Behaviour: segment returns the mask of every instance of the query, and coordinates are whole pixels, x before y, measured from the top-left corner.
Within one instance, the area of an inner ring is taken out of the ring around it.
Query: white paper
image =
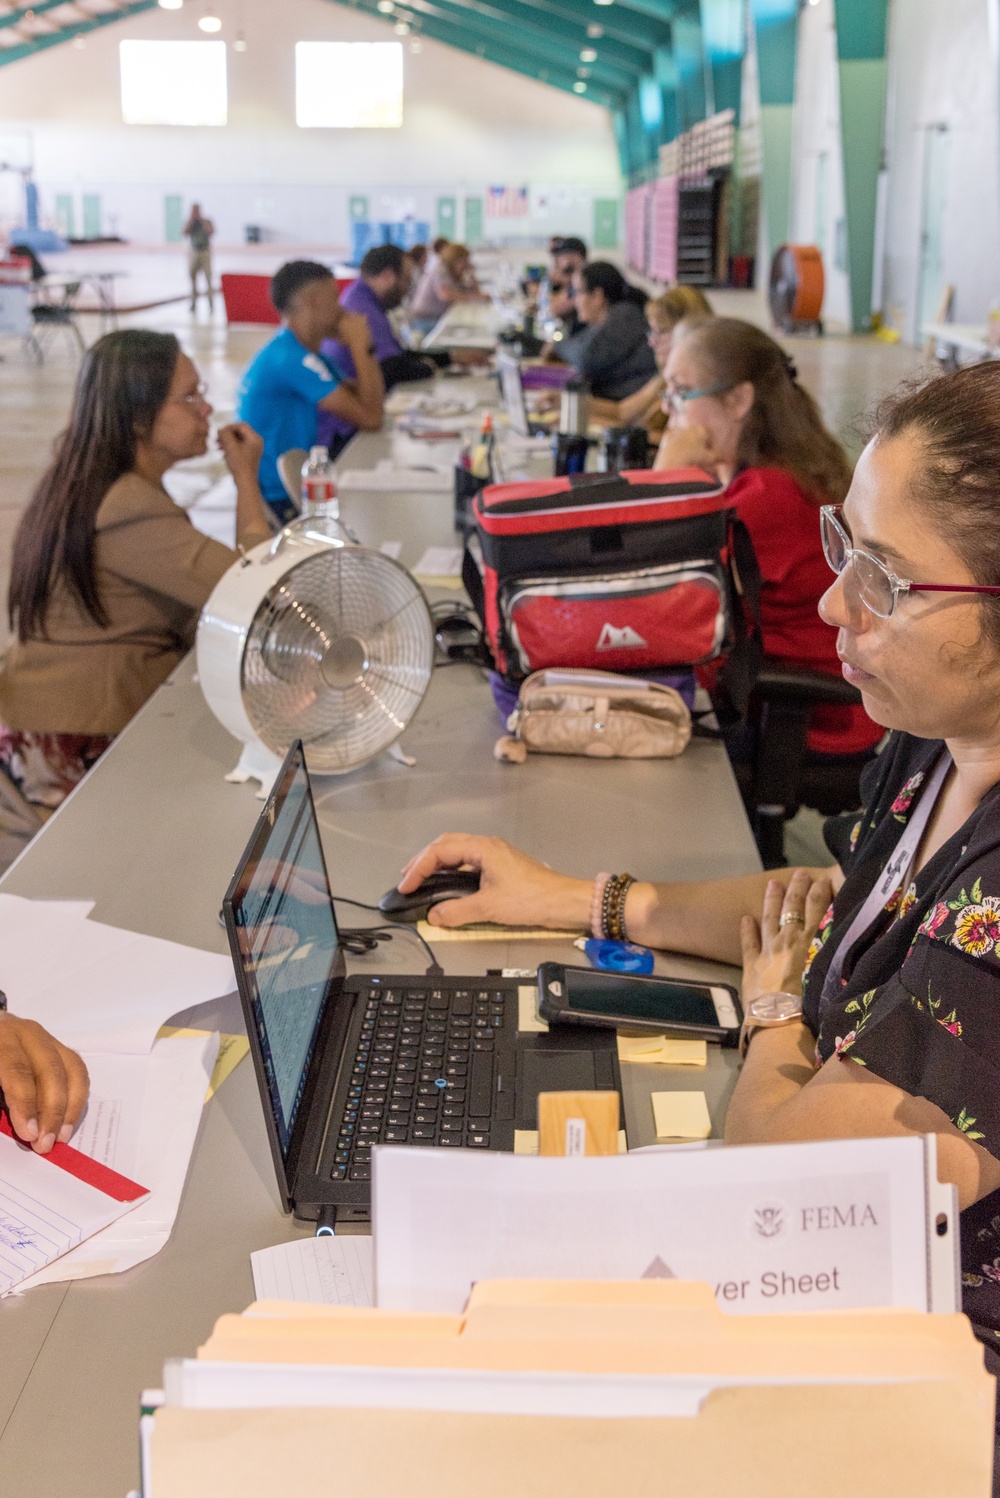
[[[380,1146],[373,1151],[373,1211],[377,1305],[391,1310],[460,1312],[474,1282],[494,1278],[630,1279],[660,1277],[707,1281],[724,1309],[738,1313],[810,1311],[896,1305],[954,1311],[954,1291],[928,1303],[929,1241],[957,1250],[957,1213],[950,1213],[950,1235],[939,1241],[932,1230],[937,1206],[928,1202],[925,1179],[934,1175],[933,1136],[774,1145],[697,1151],[681,1149],[613,1157],[557,1158]]]
[[[226,995],[235,989],[232,958],[99,923],[82,917],[80,903],[32,901],[0,894],[0,986],[7,994],[10,1011],[37,1021],[67,1045],[82,1052],[149,1053],[159,1027],[177,1012]]]
[[[412,570],[415,576],[434,577],[461,577],[463,553],[461,548],[445,546],[428,546],[419,560]]]
[[[126,1218],[97,1233],[54,1264],[23,1282],[22,1290],[41,1284],[123,1271],[153,1256],[168,1240],[175,1220],[202,1114],[206,1089],[218,1052],[219,1036],[215,1034],[205,1037],[172,1037],[158,1040],[149,1055],[114,1056],[84,1055],[94,1083],[90,1101],[102,1111],[117,1105],[118,1118],[109,1166],[127,1175],[120,1162],[134,1158],[133,1178],[150,1187],[150,1195]],[[85,1123],[72,1142],[80,1138],[98,1148],[102,1139],[91,1140]]]
[[[555,1371],[431,1368],[253,1363],[181,1359],[168,1361],[163,1372],[167,1406],[202,1409],[337,1408],[408,1409],[477,1414],[581,1418],[633,1418],[694,1417],[713,1388],[775,1383],[773,1378],[617,1373],[582,1373]],[[817,1379],[795,1378],[794,1383],[858,1382],[855,1377]]]
[[[100,1230],[135,1207],[135,1202],[121,1202],[77,1177],[53,1161],[24,1148],[6,1135],[0,1135],[0,1295],[5,1294]]]
[[[370,1307],[373,1303],[373,1257],[371,1237],[365,1235],[313,1236],[252,1253],[251,1262],[257,1300],[281,1300],[329,1305]]]

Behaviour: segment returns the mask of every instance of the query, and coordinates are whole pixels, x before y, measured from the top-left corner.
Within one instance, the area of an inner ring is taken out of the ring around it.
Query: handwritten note
[[[57,1145],[50,1156],[40,1156],[18,1144],[7,1132],[0,1132],[0,1295],[7,1292],[134,1207],[149,1194],[146,1189],[96,1164],[69,1146]]]
[[[335,1237],[327,1235],[322,1237],[309,1237],[250,1254],[257,1300],[287,1300],[317,1304],[364,1307],[373,1305],[373,1258],[371,1237],[358,1235]]]

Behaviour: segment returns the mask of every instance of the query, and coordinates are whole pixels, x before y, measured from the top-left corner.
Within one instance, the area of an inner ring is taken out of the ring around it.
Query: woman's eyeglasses
[[[821,510],[821,532],[824,555],[833,572],[838,576],[845,575],[845,585],[851,586],[856,600],[871,612],[882,618],[891,618],[900,596],[913,592],[943,592],[1000,595],[1000,586],[971,585],[920,584],[898,578],[884,563],[870,553],[853,547],[846,531],[840,522],[843,506],[823,506]]]
[[[664,397],[664,404],[675,414],[680,416],[683,412],[686,404],[692,400],[704,397],[720,395],[725,393],[733,387],[723,383],[719,383],[712,386],[692,389],[679,386],[674,386],[667,390]]]
[[[207,386],[200,383],[195,392],[173,398],[176,403],[186,405],[193,408],[201,407],[209,405],[207,397]]]

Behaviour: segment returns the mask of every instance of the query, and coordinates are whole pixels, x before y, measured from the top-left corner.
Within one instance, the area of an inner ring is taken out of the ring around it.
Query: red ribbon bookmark
[[[132,1181],[67,1144],[57,1141],[49,1153],[38,1157],[55,1165],[119,1202],[132,1202],[149,1194],[149,1189]],[[23,1146],[30,1148],[29,1144],[17,1136],[5,1112],[0,1114],[0,1132]]]

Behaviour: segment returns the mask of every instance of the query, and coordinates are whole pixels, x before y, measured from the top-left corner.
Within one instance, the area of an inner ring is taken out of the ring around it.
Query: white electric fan
[[[197,632],[197,659],[200,684],[212,713],[245,747],[231,780],[259,779],[266,795],[291,742],[302,739],[311,773],[346,774],[395,744],[415,714],[428,688],[433,665],[434,632],[424,595],[404,567],[381,553],[331,540],[301,519],[271,541],[253,548],[222,577],[203,609]]]

